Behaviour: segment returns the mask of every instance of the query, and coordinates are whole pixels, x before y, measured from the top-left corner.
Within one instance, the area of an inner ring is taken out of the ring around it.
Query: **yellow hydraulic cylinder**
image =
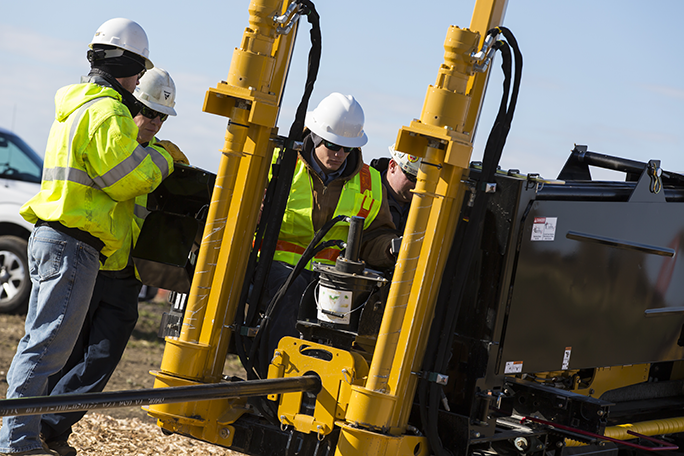
[[[478,1],[470,30],[450,27],[445,42],[445,62],[441,65],[435,86],[429,86],[420,120],[416,120],[399,132],[395,149],[423,157],[416,187],[382,323],[365,388],[357,387],[351,393],[364,400],[351,400],[346,422],[371,430],[381,430],[396,435],[404,432],[413,400],[417,378],[414,374],[421,369],[424,352],[444,265],[456,227],[465,190],[462,180],[468,168],[472,151],[472,130],[466,130],[467,121],[472,115],[472,110],[479,110],[481,95],[472,93],[473,63],[471,56],[477,49],[487,30],[500,24],[506,1]],[[477,95],[478,104],[470,104],[473,95]],[[484,84],[476,90],[484,91]]]
[[[647,436],[659,436],[671,434],[678,434],[684,432],[684,417],[674,417],[670,418],[617,425],[615,426],[606,427],[603,435],[614,439],[623,440],[632,440],[639,437],[629,434],[628,431]],[[577,441],[568,439],[565,446],[572,447],[583,446],[586,445]]]
[[[222,373],[230,332],[229,326],[233,320],[253,235],[273,149],[270,139],[274,132],[296,33],[296,25],[287,35],[279,34],[274,19],[286,10],[289,2],[281,0],[252,0],[249,7],[249,26],[244,32],[241,46],[235,49],[227,79],[208,91],[205,98],[204,111],[230,118],[216,181],[180,336],[176,338],[168,338],[161,369],[164,374],[204,382],[218,381]]]

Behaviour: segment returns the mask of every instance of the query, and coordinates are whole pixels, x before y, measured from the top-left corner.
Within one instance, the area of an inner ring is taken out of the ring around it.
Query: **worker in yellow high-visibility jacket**
[[[96,282],[86,318],[75,346],[64,368],[57,374],[49,377],[49,395],[79,394],[103,391],[121,358],[138,319],[138,297],[142,285],[130,255],[131,248],[124,248],[114,253],[100,269]],[[133,95],[142,103],[140,113],[134,117],[138,130],[138,143],[147,148],[168,147],[157,151],[167,151],[174,159],[174,163],[182,162],[188,164],[186,156],[168,141],[160,141],[155,137],[169,116],[176,116],[175,103],[176,85],[166,70],[156,67],[145,73]],[[86,414],[86,411],[54,413],[42,416],[41,430],[43,438],[48,447],[63,456],[76,455],[76,450],[67,443],[73,427]],[[147,195],[136,196],[133,225],[125,245],[135,244],[147,213]],[[116,264],[124,261],[128,264],[121,270],[112,270],[109,263]],[[121,255],[129,257],[125,259],[117,259]]]
[[[397,237],[379,172],[363,163],[361,148],[368,140],[363,128],[365,119],[362,107],[352,96],[333,92],[306,116],[305,125],[308,131],[299,155],[268,281],[266,297],[269,301],[284,282],[315,234],[327,222],[337,215],[360,216],[365,218],[363,239],[360,252],[361,259],[374,268],[391,268],[396,260],[390,252],[391,241]],[[300,336],[295,326],[301,297],[307,285],[315,279],[310,263],[293,283],[272,314],[267,335],[268,353],[271,354],[282,336]],[[340,248],[329,248],[320,252],[312,261],[333,264],[340,252]],[[323,239],[336,239],[347,241],[349,223],[339,223]]]
[[[19,343],[16,354],[7,374],[7,398],[46,395],[48,378],[62,368],[71,352],[86,315],[100,265],[116,252],[131,247],[125,243],[132,226],[135,196],[150,193],[173,169],[172,157],[163,150],[147,149],[137,143],[138,128],[132,118],[140,111],[139,104],[132,94],[141,76],[154,66],[149,59],[148,38],[140,25],[127,19],[119,18],[107,21],[97,29],[87,54],[92,70],[80,83],[64,87],[55,94],[56,114],[46,148],[41,190],[21,208],[21,215],[35,226],[28,243],[28,256],[32,287],[25,327],[26,333]],[[0,454],[53,455],[57,453],[43,447],[40,437],[41,415],[5,417],[0,432]],[[128,254],[110,260],[112,270],[126,267]]]

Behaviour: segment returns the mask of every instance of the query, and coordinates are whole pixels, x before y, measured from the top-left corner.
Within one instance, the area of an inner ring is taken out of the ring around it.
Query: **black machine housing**
[[[495,177],[495,191],[489,195],[479,244],[469,260],[469,272],[463,277],[454,276],[454,268],[447,267],[440,283],[444,290],[461,280],[466,282],[462,296],[440,291],[436,306],[436,319],[448,309],[457,309],[458,317],[450,329],[451,351],[446,372],[424,372],[418,387],[438,385],[440,396],[437,407],[417,394],[409,425],[418,432],[429,433],[424,416],[437,416],[435,427],[443,448],[453,454],[639,454],[643,451],[598,439],[607,427],[623,423],[684,416],[684,264],[678,261],[684,238],[684,176],[661,170],[658,160],[645,163],[588,152],[585,146],[576,146],[557,180],[550,181],[515,171],[498,171]],[[318,322],[312,288],[303,296],[299,326],[305,340],[327,340],[330,345],[357,351],[370,361],[389,286],[364,287],[359,297],[363,304],[358,319],[346,326]],[[263,454],[263,441],[294,442],[268,448],[269,454],[292,454],[305,443],[318,448],[315,436],[302,434],[248,414],[236,422],[235,449],[250,454]],[[596,394],[592,387],[602,370],[644,365],[646,370],[642,380],[634,384],[616,381],[614,387]],[[590,167],[600,167],[622,172],[626,178],[620,181],[592,181]],[[459,250],[462,226],[473,221],[459,224],[449,256],[456,262],[466,260]],[[481,167],[474,162],[469,171],[470,187],[476,188]],[[326,450],[317,449],[322,455],[334,452],[336,431],[326,437]],[[466,192],[460,220],[469,220],[471,194]],[[206,177],[193,176],[197,191],[208,182]],[[180,214],[187,217],[200,212],[199,203]],[[579,441],[585,445],[566,448],[567,439]],[[680,435],[669,435],[666,439],[678,443]],[[190,238],[193,230],[178,228]],[[166,189],[157,200],[164,202]],[[187,268],[179,261],[174,268]],[[430,338],[441,336],[431,331]]]
[[[585,146],[576,146],[556,181],[544,181],[534,175],[522,176],[516,171],[496,173],[496,190],[489,198],[480,246],[466,281],[468,285],[462,299],[441,296],[437,306],[458,306],[459,314],[454,335],[447,385],[443,388],[450,411],[440,409],[439,432],[446,448],[459,453],[485,451],[539,453],[554,451],[566,454],[605,452],[616,453],[621,446],[597,444],[562,450],[566,437],[592,443],[592,439],[567,431],[532,424],[521,428],[519,417],[535,417],[580,431],[601,435],[607,425],[680,416],[684,398],[679,367],[684,356],[684,264],[678,261],[684,238],[684,176],[660,170],[658,160],[644,163],[588,152]],[[629,385],[592,397],[591,382],[599,369],[645,364],[647,380],[637,385]],[[625,181],[591,181],[590,165],[625,172]],[[515,438],[527,434],[538,444],[518,449]],[[444,273],[442,285],[460,279]],[[479,165],[470,169],[470,178],[477,180]],[[462,218],[467,218],[469,208],[465,202]]]

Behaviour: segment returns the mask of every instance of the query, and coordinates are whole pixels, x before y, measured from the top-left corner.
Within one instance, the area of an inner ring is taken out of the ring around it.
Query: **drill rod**
[[[321,389],[321,381],[317,376],[309,375],[308,376],[206,384],[186,386],[110,392],[31,397],[0,400],[0,416],[34,415],[139,406],[231,398],[258,396],[306,391],[317,392]]]

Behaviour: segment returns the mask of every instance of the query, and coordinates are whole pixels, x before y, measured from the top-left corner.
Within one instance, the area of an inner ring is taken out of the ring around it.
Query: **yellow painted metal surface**
[[[636,437],[627,433],[627,431],[631,431],[648,436],[664,435],[684,432],[684,417],[676,417],[674,418],[664,419],[640,422],[632,424],[624,424],[616,426],[606,427],[604,434],[605,436],[621,440],[630,440]]]
[[[312,370],[320,375],[323,383],[313,416],[299,414],[303,393],[290,393],[279,396],[279,414],[282,424],[295,427],[298,431],[326,435],[336,425],[342,428],[336,454],[428,455],[429,451],[426,438],[404,434],[415,391],[416,377],[411,373],[420,370],[439,281],[453,235],[465,189],[461,182],[466,175],[472,149],[473,136],[485,85],[486,75],[474,76],[470,54],[478,48],[485,32],[501,21],[506,0],[478,0],[470,30],[450,26],[445,43],[445,60],[439,69],[436,84],[428,88],[421,118],[399,132],[396,149],[423,157],[411,209],[371,367],[360,355],[294,339],[283,339],[269,371],[269,377],[300,375]],[[251,0],[249,24],[239,48],[235,50],[228,77],[206,93],[204,111],[230,118],[216,181],[182,329],[179,339],[169,339],[155,387],[220,381],[245,268],[272,153],[270,138],[274,131],[296,29],[287,36],[277,36],[272,18],[286,9],[287,0]],[[149,407],[149,411],[165,429],[226,446],[233,440],[231,423],[247,410],[243,401],[220,400]],[[330,362],[305,353],[313,347],[332,353]]]
[[[230,447],[234,434],[234,429],[229,425],[243,414],[249,412],[246,399],[239,398],[237,399],[220,399],[209,401],[201,401],[151,405],[146,408],[148,414],[157,419],[159,426],[171,432],[179,433],[221,445]],[[200,383],[167,375],[161,372],[151,372],[156,377],[154,387],[159,388],[195,385]]]
[[[461,182],[466,175],[471,156],[473,132],[476,122],[468,122],[469,118],[478,119],[482,94],[485,85],[473,82],[474,78],[487,79],[474,75],[472,55],[479,47],[487,31],[495,25],[500,25],[506,1],[478,1],[470,29],[449,28],[445,42],[445,59],[439,70],[435,85],[428,88],[420,119],[401,129],[398,135],[395,149],[423,157],[405,231],[367,382],[365,388],[378,394],[366,396],[367,400],[351,402],[348,417],[364,417],[370,421],[365,426],[369,429],[386,429],[395,436],[404,432],[413,401],[417,379],[413,372],[420,371],[441,275],[455,230],[465,189]],[[396,403],[391,407],[388,396],[396,398]],[[374,410],[371,415],[364,409]]]
[[[650,364],[640,364],[638,365],[620,366],[597,368],[595,371],[594,376],[588,388],[583,388],[577,389],[576,393],[587,395],[598,398],[607,391],[647,381],[649,374]]]
[[[206,93],[204,111],[229,118],[217,176],[180,335],[177,339],[169,338],[155,386],[217,382],[221,379],[231,333],[230,326],[234,319],[257,218],[273,150],[270,139],[274,132],[297,28],[293,27],[288,35],[277,35],[274,18],[286,10],[289,2],[281,0],[252,0],[249,7],[249,26],[245,29],[241,46],[235,50],[227,79]],[[222,445],[230,445],[233,433],[230,424],[246,411],[243,401],[216,400],[193,403],[150,407],[149,413],[157,418],[162,428]]]
[[[475,5],[469,29],[481,32],[481,39],[484,40],[484,33],[489,30],[502,24],[504,19],[508,1],[494,0],[478,0]],[[477,132],[478,123],[482,105],[486,93],[487,83],[490,72],[476,74],[469,80],[467,92],[471,99],[471,108],[468,113],[465,124],[465,131],[469,132],[473,141]]]
[[[341,423],[341,430],[338,445],[334,456],[364,455],[389,456],[426,456],[430,454],[427,439],[423,437],[407,435],[399,436],[393,436],[375,433],[359,428],[354,428],[348,425]]]
[[[315,432],[324,437],[332,431],[336,420],[344,419],[354,385],[361,383],[368,373],[368,365],[361,355],[327,346],[286,336],[280,341],[269,369],[269,378],[304,376],[311,371],[319,375],[322,385],[322,390],[317,396],[313,416],[300,414],[303,392],[268,396],[272,400],[279,400],[278,415],[281,425],[292,426],[299,432],[308,433]]]
[[[248,254],[250,249],[261,199],[273,148],[269,140],[274,131],[278,111],[291,54],[296,27],[285,38],[276,34],[273,17],[282,13],[288,5],[281,0],[261,0],[250,2],[249,27],[245,30],[241,46],[235,50],[227,79],[208,91],[205,100],[205,111],[230,118],[214,190],[183,323],[179,340],[170,340],[169,348],[162,362],[162,370],[170,375],[207,382],[218,381],[222,372],[230,333],[229,326],[233,320]]]
[[[647,436],[659,436],[684,432],[684,417],[674,417],[670,418],[625,424],[615,426],[607,427],[604,432],[604,436],[620,440],[632,440],[638,437],[628,434],[627,431],[630,431]],[[584,444],[573,440],[566,440],[566,446],[571,447],[584,446]]]

